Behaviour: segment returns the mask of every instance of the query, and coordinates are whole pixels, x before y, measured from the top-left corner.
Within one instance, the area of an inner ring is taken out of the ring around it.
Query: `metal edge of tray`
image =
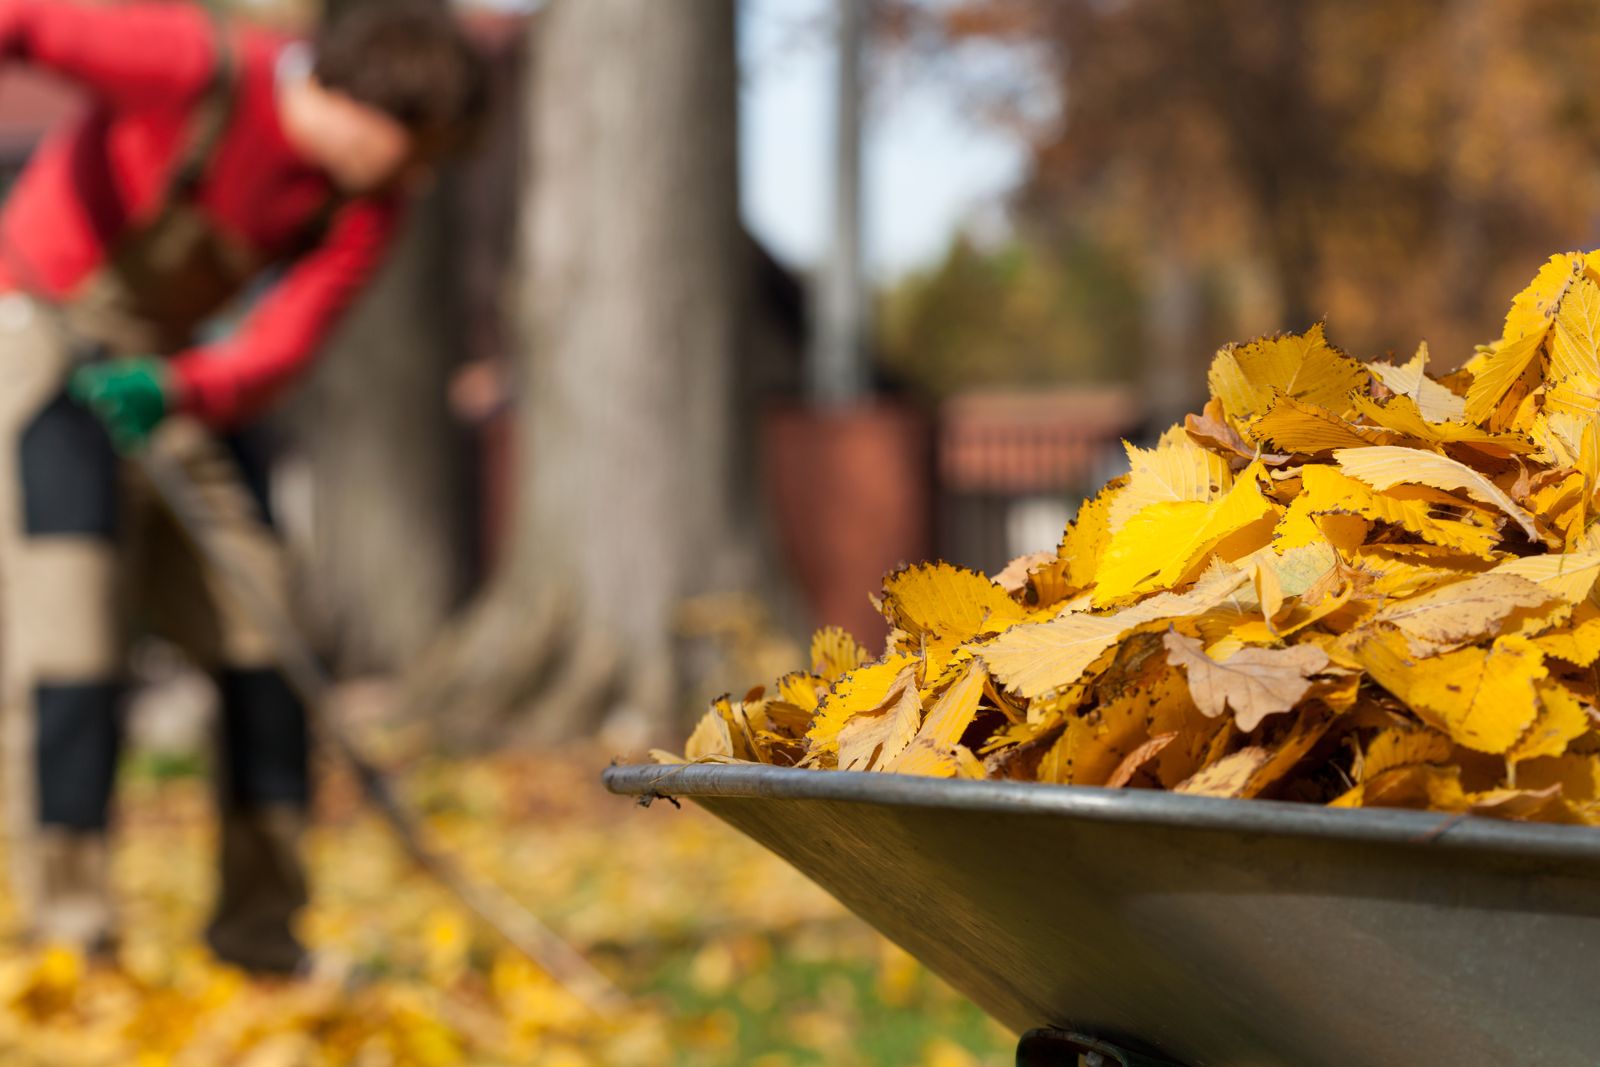
[[[1109,823],[1153,825],[1173,828],[1388,844],[1545,858],[1600,859],[1600,828],[1524,823],[1443,813],[1387,809],[1333,809],[1305,803],[1201,797],[1166,792],[1017,782],[944,779],[906,775],[731,764],[618,764],[603,772],[603,783],[613,793],[642,798],[764,798],[866,803],[890,806],[1046,814]]]

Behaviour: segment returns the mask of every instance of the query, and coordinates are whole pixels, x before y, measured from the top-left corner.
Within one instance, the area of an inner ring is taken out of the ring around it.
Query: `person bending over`
[[[382,261],[408,201],[440,160],[458,149],[485,113],[483,66],[442,4],[395,0],[357,5],[307,42],[221,21],[196,4],[162,2],[91,5],[68,0],[0,0],[0,57],[45,68],[82,86],[91,102],[85,116],[40,145],[0,212],[0,433],[10,454],[0,468],[0,704],[7,730],[6,805],[14,822],[13,875],[34,936],[105,952],[116,943],[107,878],[107,814],[119,748],[118,709],[130,636],[149,629],[175,642],[215,676],[220,695],[220,894],[206,938],[218,957],[259,972],[293,972],[303,961],[290,921],[307,896],[298,847],[309,795],[307,715],[275,666],[275,649],[177,533],[122,455],[148,449],[182,465],[209,506],[215,539],[266,590],[286,604],[284,565],[260,492],[231,436],[262,413],[307,367],[332,326]],[[226,340],[197,344],[198,328],[264,274],[278,278]]]

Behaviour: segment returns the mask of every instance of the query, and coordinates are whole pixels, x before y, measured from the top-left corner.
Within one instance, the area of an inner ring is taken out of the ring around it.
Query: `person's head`
[[[314,40],[311,73],[298,92],[290,123],[297,144],[350,193],[368,192],[419,177],[469,140],[486,116],[488,91],[485,64],[451,16],[447,0],[367,0],[350,4],[346,13],[327,23]]]

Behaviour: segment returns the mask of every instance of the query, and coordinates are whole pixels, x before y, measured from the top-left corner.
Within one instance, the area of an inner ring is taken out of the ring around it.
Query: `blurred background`
[[[479,154],[440,182],[414,216],[401,248],[309,381],[271,425],[275,501],[295,552],[307,629],[346,685],[348,716],[374,731],[449,839],[592,950],[609,974],[654,998],[625,1033],[586,1029],[536,975],[524,975],[383,850],[336,767],[327,770],[313,938],[347,965],[323,1002],[255,989],[258,1013],[321,1019],[251,1063],[350,1062],[323,1048],[342,1018],[365,1063],[1007,1063],[1009,1039],[772,862],[689,812],[630,813],[593,791],[604,757],[678,741],[707,696],[764,683],[799,664],[812,626],[840,623],[870,642],[884,635],[868,595],[897,563],[933,556],[991,571],[1023,553],[1052,549],[1080,499],[1119,471],[1122,439],[1147,439],[1204,401],[1204,369],[1219,344],[1327,320],[1331,339],[1357,357],[1408,356],[1426,340],[1435,369],[1454,367],[1497,332],[1510,296],[1550,253],[1593,244],[1600,219],[1600,8],[1573,0],[738,0],[508,0],[457,5],[494,64],[500,113]],[[173,954],[200,920],[205,865],[170,862],[209,840],[201,788],[207,691],[162,648],[147,648],[123,822],[131,827],[120,876],[148,918],[145,986],[105,1033],[116,1050],[146,1031],[171,1037],[152,1063],[197,1062],[194,1041],[227,980]],[[0,1049],[35,1049],[98,992],[62,963],[20,956],[8,964]],[[67,85],[15,67],[0,73],[0,166],[13,175],[42,135],[83,106]],[[235,15],[302,29],[322,13],[315,3],[234,0]],[[395,999],[351,1007],[352,973]]]

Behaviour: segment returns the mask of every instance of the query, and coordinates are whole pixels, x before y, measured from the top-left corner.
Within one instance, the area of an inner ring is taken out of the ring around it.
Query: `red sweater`
[[[29,277],[16,277],[0,255],[0,290],[41,284],[56,298],[68,298],[101,264],[117,231],[157,211],[195,106],[203,96],[215,69],[214,23],[198,5],[168,2],[83,6],[73,0],[0,0],[0,54],[53,70],[86,88],[95,103],[88,118],[47,139],[32,159],[0,213],[6,247],[26,258]],[[258,412],[308,363],[333,324],[381,260],[402,208],[396,197],[373,197],[342,206],[320,244],[296,261],[229,340],[177,353],[173,362],[180,407],[219,427],[240,422]],[[242,27],[234,36],[240,80],[231,121],[196,197],[217,227],[240,236],[271,259],[290,251],[333,192],[328,177],[294,152],[278,120],[274,68],[287,39]]]

